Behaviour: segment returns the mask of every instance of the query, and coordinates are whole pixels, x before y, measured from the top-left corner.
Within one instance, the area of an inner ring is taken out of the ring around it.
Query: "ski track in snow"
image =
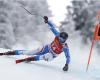
[[[92,55],[91,64],[90,64],[88,72],[86,72],[86,67],[88,55],[89,50],[89,46],[88,48],[84,48],[84,50],[82,47],[78,48],[80,47],[73,47],[74,45],[81,46],[75,43],[73,44],[69,42],[70,46],[69,44],[71,58],[71,62],[69,66],[69,71],[67,72],[62,71],[62,67],[64,66],[65,62],[64,54],[62,54],[58,57],[52,61],[50,62],[41,61],[35,62],[25,63],[15,64],[16,57],[17,58],[23,58],[23,56],[10,56],[12,57],[5,56],[1,56],[0,59],[0,79],[3,80],[100,80],[100,62],[99,62],[100,60],[97,55]],[[0,49],[1,52],[7,50],[1,49]],[[93,54],[97,52],[93,51]]]

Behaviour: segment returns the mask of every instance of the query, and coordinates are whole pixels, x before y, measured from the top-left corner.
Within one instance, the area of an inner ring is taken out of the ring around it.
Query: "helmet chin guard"
[[[68,38],[68,34],[65,32],[61,32],[58,36],[59,42],[61,43],[65,43]]]
[[[65,32],[61,32],[58,37],[58,38],[61,43],[65,43],[68,38],[68,34]]]
[[[66,41],[66,39],[61,38],[63,37],[58,37],[60,43],[65,43]]]

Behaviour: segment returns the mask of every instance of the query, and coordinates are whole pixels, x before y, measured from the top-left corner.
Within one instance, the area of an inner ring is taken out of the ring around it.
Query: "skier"
[[[50,61],[55,58],[62,52],[64,52],[66,58],[66,62],[64,67],[63,68],[64,71],[68,71],[68,66],[70,62],[70,58],[69,49],[67,43],[65,43],[68,38],[68,34],[65,32],[60,32],[60,33],[56,30],[54,25],[52,24],[50,20],[49,21],[47,16],[42,17],[44,18],[44,22],[48,24],[51,31],[54,33],[55,37],[55,38],[51,44],[47,45],[45,45],[42,49],[32,50],[30,51],[29,49],[28,51],[24,50],[15,50],[2,53],[0,53],[0,55],[30,55],[32,56],[27,58],[16,60],[16,63],[18,63],[26,61],[30,62],[31,61],[37,61],[41,60]]]

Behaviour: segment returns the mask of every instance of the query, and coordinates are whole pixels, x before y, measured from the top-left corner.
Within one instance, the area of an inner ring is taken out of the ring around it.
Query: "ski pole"
[[[21,6],[19,7],[22,7],[26,12],[27,10],[27,13],[31,14],[29,15],[34,15],[39,16],[43,18],[43,16],[41,15],[37,15],[39,14],[32,13],[27,9],[19,2],[18,2]]]
[[[33,13],[32,13],[27,9],[25,7],[21,6],[23,9],[27,11],[30,15],[34,15],[38,16],[43,17],[43,16]]]
[[[87,65],[86,72],[88,71],[89,66],[92,53],[92,51],[94,44],[95,41],[94,38],[93,38],[91,47],[89,56]]]

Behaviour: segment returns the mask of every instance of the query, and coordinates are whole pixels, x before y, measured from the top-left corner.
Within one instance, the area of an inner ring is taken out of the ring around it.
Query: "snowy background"
[[[100,8],[100,1],[94,0],[44,0],[0,0],[0,52],[4,52],[9,50],[20,49],[25,49],[29,50],[31,49],[35,49],[43,45],[48,44],[53,40],[54,36],[50,30],[48,29],[48,25],[46,25],[43,21],[42,17],[39,17],[46,15],[57,25],[57,29],[61,31],[65,31],[69,34],[69,38],[67,42],[69,46],[71,58],[71,62],[69,66],[69,71],[67,72],[63,72],[62,69],[65,63],[65,59],[64,54],[62,54],[51,62],[47,62],[43,61],[27,63],[23,63],[16,65],[15,62],[16,59],[25,57],[27,56],[4,56],[0,57],[0,79],[5,80],[36,80],[65,80],[100,80],[100,41],[96,42],[94,47],[92,56],[91,61],[88,72],[86,72],[86,67],[92,38],[95,27],[94,26],[98,21],[96,18],[97,14],[97,10],[99,10]],[[23,6],[27,9],[32,13],[37,15],[33,16],[26,12],[21,6]],[[39,15],[41,16],[37,16],[38,15]]]

